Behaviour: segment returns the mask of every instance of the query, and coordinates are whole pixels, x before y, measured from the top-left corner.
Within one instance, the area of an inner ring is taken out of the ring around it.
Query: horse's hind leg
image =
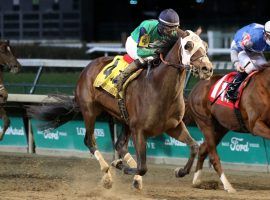
[[[185,168],[179,168],[175,169],[175,173],[176,177],[183,177],[187,174],[189,174],[193,164],[195,158],[198,152],[199,147],[196,141],[192,138],[183,122],[182,122],[175,128],[167,131],[167,134],[179,141],[180,141],[190,146],[190,156],[188,160],[188,161],[184,167]]]
[[[81,105],[81,109],[84,120],[86,131],[84,141],[85,145],[89,148],[90,151],[95,157],[98,161],[100,165],[101,169],[101,171],[105,173],[102,179],[103,185],[104,187],[108,189],[112,187],[112,178],[111,173],[109,170],[109,166],[105,160],[104,159],[102,155],[98,150],[97,148],[96,141],[94,134],[94,129],[95,121],[97,114],[97,110],[95,113],[95,111],[92,104],[88,105]]]
[[[112,166],[113,166],[119,169],[123,169],[124,165],[123,164],[123,160],[126,162],[130,169],[131,168],[137,168],[137,164],[135,160],[133,158],[128,151],[128,144],[131,133],[128,126],[126,124],[124,128],[124,129],[119,136],[115,145],[115,149],[116,149],[120,157],[120,159],[118,159],[112,162]]]
[[[218,155],[216,147],[223,137],[228,131],[228,130],[220,126],[216,127],[212,126],[210,126],[204,123],[198,123],[199,126],[201,130],[204,134],[205,138],[206,148],[203,144],[200,154],[202,155],[201,159],[199,156],[198,162],[194,176],[193,180],[193,184],[199,184],[200,180],[202,165],[203,167],[203,162],[208,151],[209,159],[210,161],[218,175],[220,179],[223,184],[225,190],[231,193],[236,192],[235,190],[227,179],[225,175],[221,165],[219,156]]]
[[[206,158],[208,154],[208,149],[209,151],[207,144],[208,144],[205,140],[200,146],[199,148],[198,159],[194,176],[193,181],[193,185],[199,185],[201,182],[201,177],[203,165]],[[212,135],[209,135],[209,137],[214,137],[216,147],[220,142],[221,140],[228,131],[228,130],[223,127],[216,127],[216,132],[214,133],[211,132]]]
[[[10,120],[7,115],[6,112],[3,107],[0,107],[0,116],[2,117],[3,123],[3,129],[0,133],[0,141],[3,139],[4,135],[10,124]]]

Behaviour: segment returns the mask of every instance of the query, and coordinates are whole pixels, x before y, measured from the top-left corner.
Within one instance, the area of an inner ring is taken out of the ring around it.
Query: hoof
[[[135,175],[133,182],[133,187],[138,190],[142,190],[142,176],[138,175]]]
[[[226,190],[228,193],[236,193],[237,192],[234,188],[231,188]]]
[[[192,186],[195,188],[199,188],[201,186],[202,182],[200,179],[196,179],[198,180],[193,180],[192,182]]]
[[[104,188],[108,189],[112,188],[113,180],[112,182],[112,177],[110,171],[106,172],[108,173],[105,173],[102,179],[102,184]]]
[[[183,177],[189,173],[185,172],[187,171],[182,168],[176,168],[175,171],[175,175],[177,178],[182,177]]]
[[[118,160],[114,160],[111,164],[112,166],[120,170],[122,170],[124,167],[122,159],[116,159]]]

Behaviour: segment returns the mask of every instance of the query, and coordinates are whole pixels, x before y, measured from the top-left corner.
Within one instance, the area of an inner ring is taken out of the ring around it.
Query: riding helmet
[[[160,14],[158,19],[160,23],[161,23],[166,26],[179,26],[180,22],[178,14],[172,9],[166,9],[164,10],[160,13]]]
[[[269,46],[270,44],[270,21],[267,21],[265,24],[264,29],[266,42]]]

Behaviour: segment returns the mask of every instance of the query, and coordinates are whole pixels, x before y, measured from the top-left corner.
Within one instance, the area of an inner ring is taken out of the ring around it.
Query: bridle
[[[181,62],[180,57],[181,45],[179,45],[178,52],[177,54],[179,63],[172,63],[165,60],[163,54],[160,54],[160,60],[166,65],[179,69],[187,69],[185,70],[190,71],[194,73],[198,71],[198,69],[197,69],[192,65],[186,65],[182,64],[182,60]],[[193,62],[199,59],[200,59],[200,62],[202,62],[200,58],[202,58],[206,56],[207,55],[202,55],[198,56],[194,59],[191,60],[191,62]]]

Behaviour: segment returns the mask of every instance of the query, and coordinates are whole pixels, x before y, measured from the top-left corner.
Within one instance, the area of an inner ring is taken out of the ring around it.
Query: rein
[[[161,55],[159,56],[161,61],[166,65],[171,66],[177,69],[181,69],[183,68],[187,70],[187,71],[191,71],[191,72],[195,73],[199,70],[195,68],[194,69],[193,65],[186,65],[182,64],[181,60],[180,59],[180,52],[181,46],[179,46],[178,53],[178,57],[179,63],[172,63],[165,60],[163,54],[159,54]],[[194,59],[191,60],[191,62],[192,62],[201,58],[205,56],[206,55],[201,55],[199,56],[198,56]]]
[[[163,54],[160,54],[160,59],[162,62],[163,63],[166,65],[171,66],[178,69],[186,68],[187,69],[191,67],[189,66],[187,66],[180,63],[178,64],[169,62],[164,60]]]

